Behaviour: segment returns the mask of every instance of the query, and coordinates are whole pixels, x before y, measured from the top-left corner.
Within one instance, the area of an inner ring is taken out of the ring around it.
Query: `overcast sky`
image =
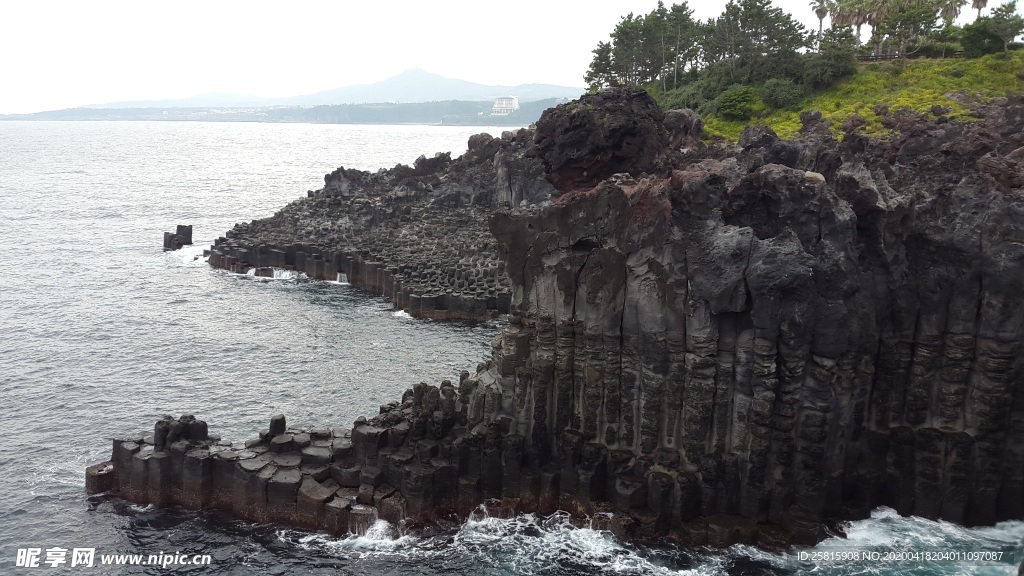
[[[655,8],[658,0],[472,0],[357,0],[266,2],[206,0],[55,1],[45,0],[14,0],[0,4],[0,113],[23,113],[118,101],[186,97],[205,92],[227,92],[272,97],[298,95],[345,86],[379,81],[411,68],[485,84],[515,85],[530,82],[580,86],[596,43],[606,39],[620,17],[630,12],[643,15]],[[804,0],[775,0],[778,5],[811,28],[817,28],[817,19]],[[725,1],[690,3],[701,20],[720,14]]]

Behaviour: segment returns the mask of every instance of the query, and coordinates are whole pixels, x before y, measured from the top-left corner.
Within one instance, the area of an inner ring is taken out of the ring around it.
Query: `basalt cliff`
[[[535,128],[495,139],[474,136],[467,153],[456,161],[442,155],[373,175],[341,169],[327,176],[325,186],[266,220],[238,226],[211,249],[211,265],[235,269],[290,267],[324,279],[343,272],[355,284],[387,294],[419,317],[476,318],[507,312],[508,325],[493,341],[493,357],[456,381],[419,385],[350,428],[288,428],[282,416],[244,445],[219,442],[191,417],[158,422],[153,435],[115,439],[112,461],[89,468],[86,483],[91,491],[116,490],[133,501],[228,509],[247,519],[281,522],[335,532],[360,531],[375,514],[413,530],[456,520],[487,500],[492,513],[568,511],[628,538],[671,536],[689,545],[747,542],[769,547],[815,543],[833,521],[863,517],[876,506],[975,526],[1024,515],[1024,101],[1001,99],[978,107],[972,122],[891,113],[888,139],[834,133],[815,112],[804,113],[801,137],[786,142],[767,129],[750,126],[738,144],[702,142],[700,118],[688,111],[661,112],[645,93],[621,89],[587,96],[546,112]]]

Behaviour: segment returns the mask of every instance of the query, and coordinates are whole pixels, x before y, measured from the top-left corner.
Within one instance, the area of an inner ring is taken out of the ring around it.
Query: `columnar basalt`
[[[184,245],[192,245],[192,225],[177,225],[175,233],[168,232],[164,232],[163,245],[163,251],[173,251],[181,249]]]
[[[524,154],[534,134],[526,129],[495,139],[485,133],[471,137],[468,152],[453,162],[447,153],[430,158],[420,157],[412,167],[402,165],[374,174],[342,167],[325,176],[325,186],[290,204],[270,218],[237,225],[208,250],[210,265],[243,274],[255,268],[258,276],[273,276],[273,268],[299,271],[314,279],[347,281],[353,285],[385,296],[412,316],[446,320],[480,320],[507,313],[511,292],[508,278],[486,226],[487,213],[499,206],[545,202],[552,191],[539,161]]]
[[[489,239],[510,280],[509,326],[493,341],[494,356],[456,384],[418,385],[349,431],[288,430],[281,418],[250,444],[217,447],[201,435],[163,439],[165,452],[185,451],[183,467],[160,455],[161,422],[148,449],[134,439],[115,441],[113,461],[89,469],[90,490],[116,489],[136,501],[224,507],[244,516],[342,532],[341,513],[372,504],[385,519],[423,526],[466,514],[485,499],[507,513],[568,510],[628,538],[670,535],[687,544],[722,546],[745,541],[768,547],[815,543],[831,521],[863,517],[875,506],[972,525],[1024,516],[1024,102],[1001,100],[979,110],[976,124],[920,119],[882,141],[847,132],[839,143],[814,113],[805,114],[803,137],[782,142],[768,129],[750,127],[736,146],[698,142],[700,119],[686,111],[663,116],[642,92],[610,91],[544,113],[531,152],[557,188],[550,206],[501,208],[490,215]],[[198,490],[199,503],[175,499],[173,488],[192,454],[210,453],[212,482]],[[628,125],[615,115],[625,97],[638,121]],[[630,168],[621,158],[641,158],[642,168],[609,176],[606,171]],[[583,133],[606,119],[615,124],[596,138]],[[663,152],[655,158],[637,140],[656,139]],[[495,143],[477,141],[470,152]]]

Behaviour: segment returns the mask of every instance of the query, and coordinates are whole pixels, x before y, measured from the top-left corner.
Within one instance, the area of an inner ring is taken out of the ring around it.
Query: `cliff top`
[[[874,136],[885,136],[894,128],[883,121],[887,111],[904,109],[918,116],[950,120],[973,121],[978,118],[973,110],[980,104],[993,99],[1024,93],[1024,49],[1010,52],[1009,58],[999,53],[974,59],[958,58],[924,59],[861,63],[854,75],[825,90],[816,93],[797,108],[771,110],[756,91],[751,91],[751,119],[728,119],[719,114],[704,114],[706,135],[736,141],[745,127],[752,121],[769,126],[782,138],[791,138],[801,130],[800,113],[809,110],[820,110],[836,135],[843,132],[842,126],[849,121],[858,125],[857,131]]]

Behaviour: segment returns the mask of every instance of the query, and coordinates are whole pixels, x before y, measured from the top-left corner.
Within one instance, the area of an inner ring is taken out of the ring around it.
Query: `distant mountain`
[[[383,124],[462,125],[524,127],[536,122],[546,109],[567,101],[567,99],[551,98],[523,103],[517,111],[507,115],[491,116],[492,102],[488,100],[462,101],[451,100],[414,103],[371,103],[304,106],[228,107],[173,107],[77,108],[18,115],[0,115],[0,122],[12,120],[102,121],[198,121],[361,124]]]
[[[527,84],[515,86],[491,86],[446,77],[413,68],[393,77],[373,84],[357,85],[284,99],[279,103],[289,105],[309,105],[394,102],[407,103],[456,100],[465,101],[492,100],[501,96],[518,96],[520,101],[524,102],[555,98],[576,98],[585,92],[585,88],[538,84]]]
[[[575,98],[585,92],[585,88],[538,84],[526,84],[515,86],[491,86],[446,77],[413,68],[393,77],[376,83],[349,86],[306,95],[281,98],[263,98],[255,96],[224,93],[207,93],[180,99],[121,102],[91,105],[87,108],[178,108],[304,106],[398,102],[399,103],[414,103],[448,101],[477,101],[492,100],[501,96],[518,96],[521,103],[556,98]]]

